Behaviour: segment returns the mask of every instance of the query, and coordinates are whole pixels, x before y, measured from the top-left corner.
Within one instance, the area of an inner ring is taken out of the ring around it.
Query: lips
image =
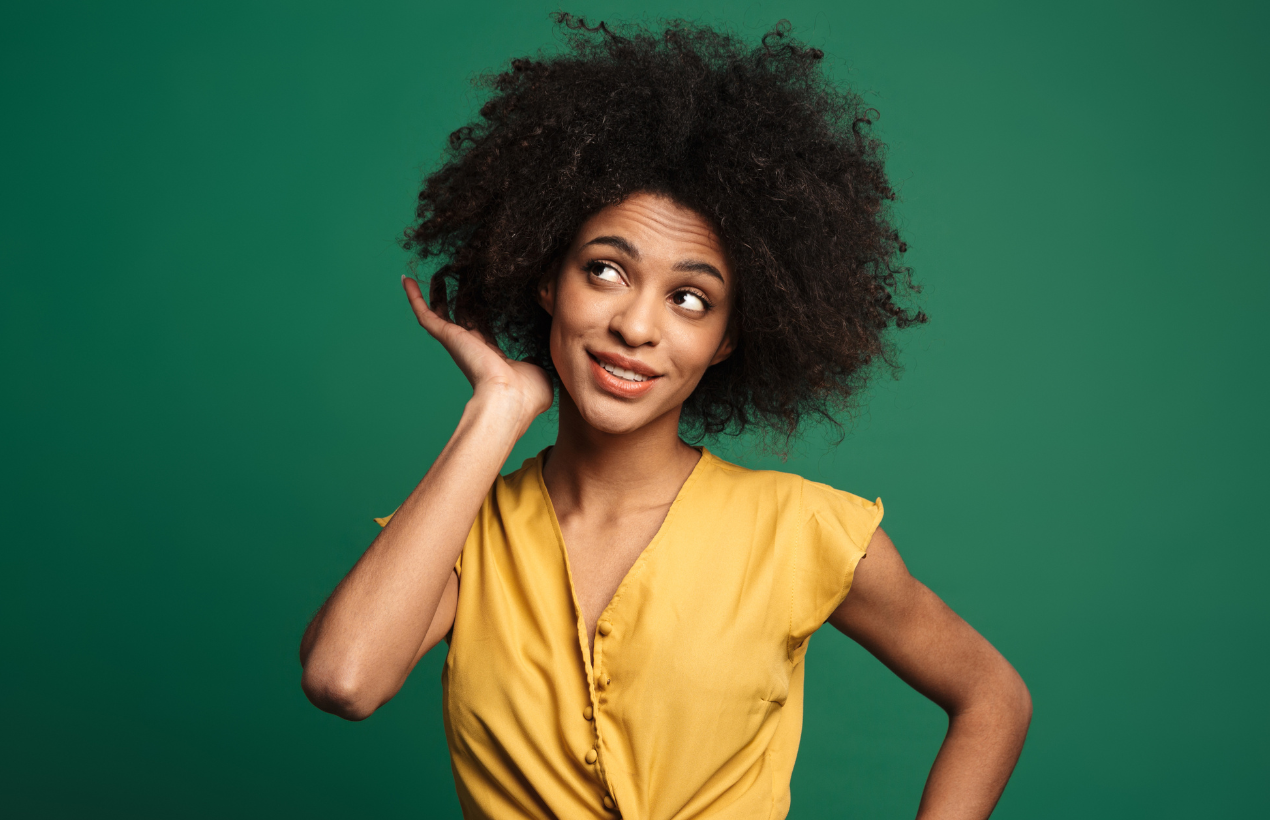
[[[622,368],[601,361],[600,364],[606,371],[625,380],[637,382],[641,382],[645,381],[650,377],[639,374],[632,370]]]
[[[641,396],[651,390],[662,377],[645,364],[626,357],[605,353],[593,353],[588,351],[592,374],[598,386],[607,393],[623,398],[633,398]]]

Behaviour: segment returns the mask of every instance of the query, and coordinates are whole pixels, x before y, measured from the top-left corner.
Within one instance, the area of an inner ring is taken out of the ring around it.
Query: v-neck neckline
[[[543,476],[543,467],[549,446],[539,452],[535,460],[535,475],[553,530],[565,569],[566,577],[577,624],[578,638],[588,680],[593,693],[595,684],[593,646],[577,593],[567,547],[557,515]],[[612,614],[627,588],[642,571],[666,532],[689,489],[704,470],[708,462],[715,458],[703,444],[700,449],[700,457],[680,487],[657,530],[623,577],[612,596],[597,618],[597,626]]]

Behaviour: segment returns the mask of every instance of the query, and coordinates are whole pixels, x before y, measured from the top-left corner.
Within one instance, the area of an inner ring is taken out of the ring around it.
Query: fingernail
[[[401,278],[401,282],[404,286],[407,275],[402,273]]]

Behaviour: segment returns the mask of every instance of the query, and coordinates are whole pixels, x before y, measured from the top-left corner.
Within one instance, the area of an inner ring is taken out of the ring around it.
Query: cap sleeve
[[[386,516],[372,518],[382,529],[387,525],[400,506],[400,505]],[[461,571],[463,556],[461,551],[454,568],[457,575],[461,576]]]
[[[844,600],[851,586],[856,566],[867,550],[869,543],[883,516],[883,506],[880,498],[873,502],[827,485],[804,480],[801,507],[802,530],[795,564],[791,634],[794,644],[800,643],[818,629]]]

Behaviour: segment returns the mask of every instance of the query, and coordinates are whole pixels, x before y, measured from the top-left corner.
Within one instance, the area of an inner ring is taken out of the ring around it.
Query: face
[[[579,230],[555,279],[545,284],[539,295],[541,304],[553,316],[549,350],[564,387],[585,422],[606,433],[628,433],[678,410],[710,366],[724,360],[734,348],[729,329],[733,280],[722,246],[705,219],[662,196],[640,193],[595,214]]]

